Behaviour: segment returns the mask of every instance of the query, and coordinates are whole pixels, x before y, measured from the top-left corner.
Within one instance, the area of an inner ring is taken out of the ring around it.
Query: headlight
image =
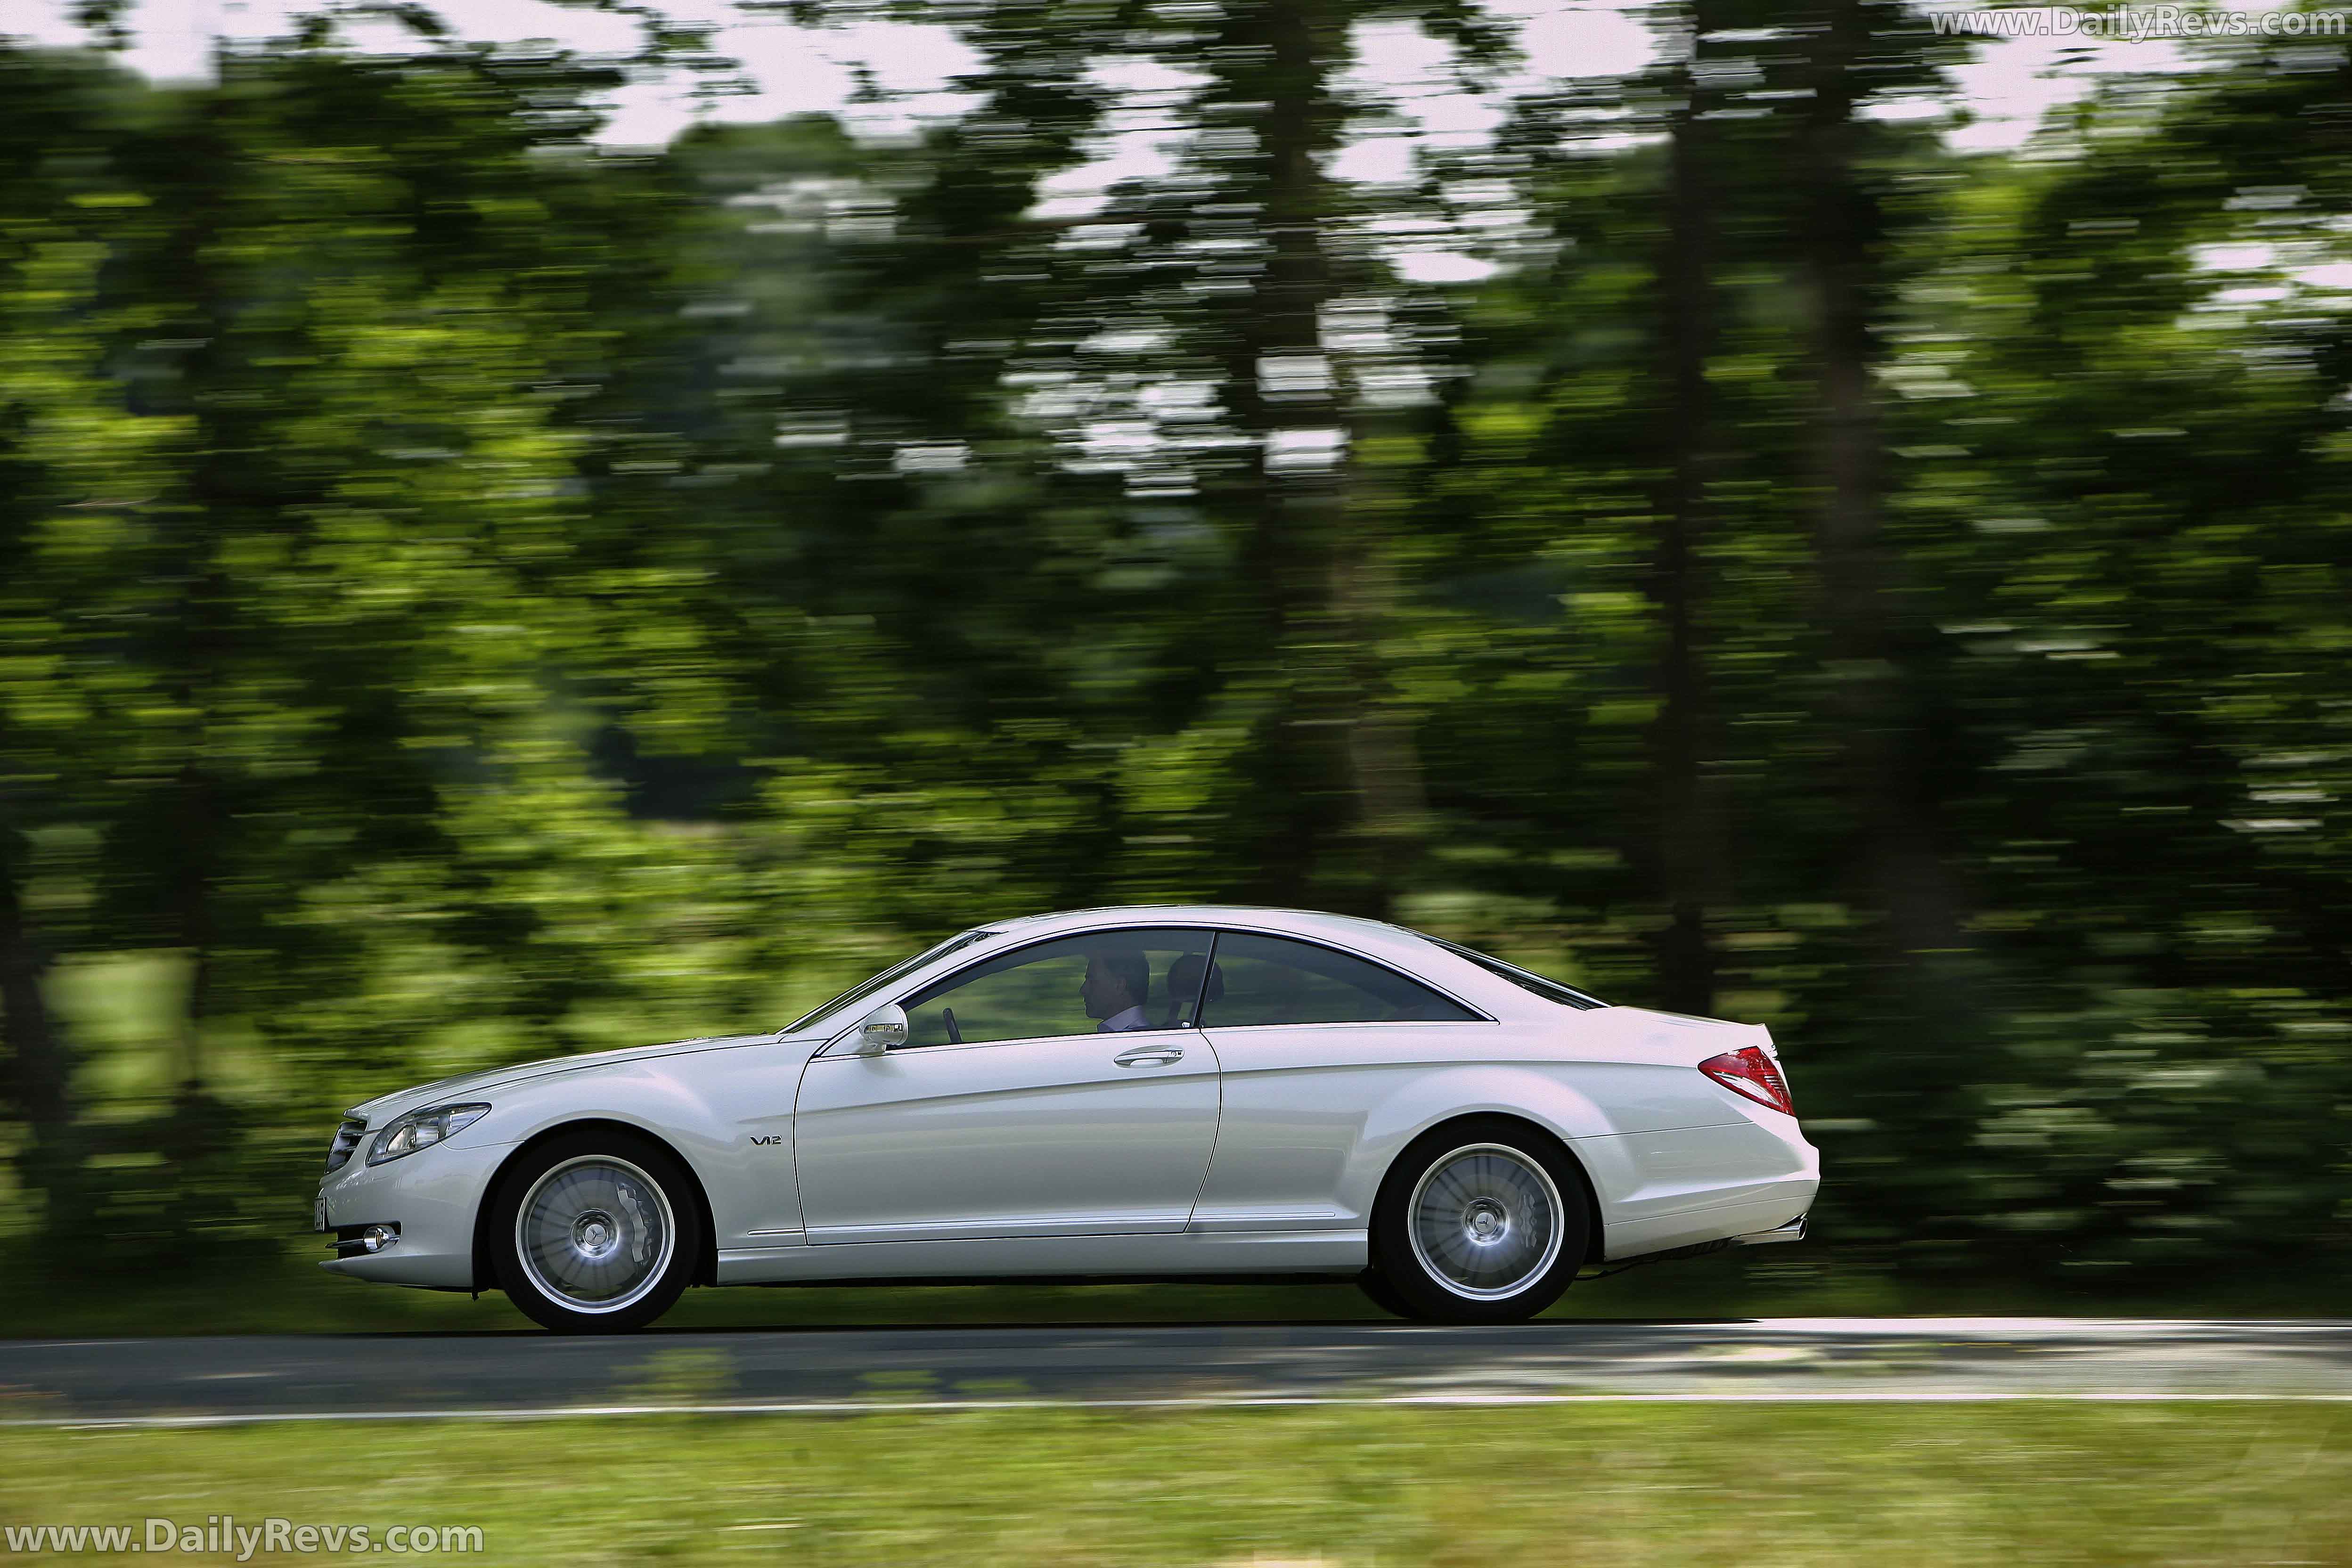
[[[374,1137],[365,1162],[371,1167],[394,1160],[445,1141],[477,1121],[491,1109],[488,1104],[476,1103],[436,1107],[401,1114]]]

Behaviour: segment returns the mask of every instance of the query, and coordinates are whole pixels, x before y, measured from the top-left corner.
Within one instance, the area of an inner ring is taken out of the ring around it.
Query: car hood
[[[764,1034],[730,1037],[705,1037],[667,1043],[519,1063],[449,1078],[394,1091],[353,1106],[345,1115],[366,1119],[373,1127],[385,1115],[467,1098],[517,1081],[657,1058],[786,1040],[791,1037]]]

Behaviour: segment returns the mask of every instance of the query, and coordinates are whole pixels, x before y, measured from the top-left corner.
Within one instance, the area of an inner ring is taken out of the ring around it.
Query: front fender
[[[735,1048],[619,1063],[508,1085],[499,1091],[492,1112],[463,1136],[512,1150],[573,1123],[592,1121],[632,1127],[673,1151],[700,1184],[710,1212],[714,1243],[720,1247],[793,1245],[802,1238],[799,1197],[793,1167],[790,1116],[806,1051],[786,1051],[772,1041]]]
[[[592,1121],[633,1127],[676,1151],[700,1176],[708,1166],[723,1159],[732,1148],[730,1126],[706,1095],[674,1077],[628,1064],[508,1087],[491,1113],[473,1131],[491,1131],[499,1142],[510,1146],[526,1143],[571,1123]]]

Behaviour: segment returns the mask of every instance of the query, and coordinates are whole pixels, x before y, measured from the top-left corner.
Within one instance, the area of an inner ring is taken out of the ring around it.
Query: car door
[[[1344,1181],[1371,1110],[1418,1076],[1447,1064],[1474,1058],[1496,1030],[1483,1014],[1394,969],[1323,944],[1265,934],[1229,931],[1219,934],[1199,1016],[1223,1066],[1223,1110],[1215,1159],[1194,1214],[1193,1230],[1223,1232],[1356,1228],[1368,1223],[1369,1194],[1350,1194]]]
[[[907,1044],[879,1055],[819,1055],[803,1072],[794,1119],[795,1158],[806,1234],[811,1244],[1153,1233],[1183,1230],[1200,1190],[1215,1140],[1220,1097],[1214,1053],[1190,1018],[1210,936],[1203,931],[1126,928],[1050,940],[982,960],[902,1000],[910,1020]]]

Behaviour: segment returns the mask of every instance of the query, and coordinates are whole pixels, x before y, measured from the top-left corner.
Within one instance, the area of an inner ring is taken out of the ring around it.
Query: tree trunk
[[[1875,202],[1858,177],[1855,68],[1871,40],[1869,12],[1863,0],[1830,0],[1814,37],[1811,100],[1797,150],[1805,200],[1802,258],[1814,304],[1814,353],[1820,401],[1817,453],[1822,500],[1817,518],[1816,553],[1832,679],[1830,710],[1843,752],[1843,777],[1856,833],[1857,870],[1867,897],[1885,916],[1894,947],[1906,955],[1957,952],[1967,946],[1961,897],[1934,840],[1928,781],[1914,760],[1925,754],[1912,731],[1909,680],[1917,671],[1908,658],[1895,553],[1886,535],[1883,506],[1882,430],[1873,369],[1878,350],[1871,325],[1884,225]]]
[[[270,499],[259,454],[267,451],[269,437],[257,430],[252,400],[221,395],[246,371],[237,350],[239,289],[220,255],[239,175],[233,134],[223,123],[233,68],[226,54],[215,54],[224,89],[205,100],[201,130],[184,150],[186,167],[199,171],[177,244],[195,349],[184,361],[192,393],[196,454],[186,481],[190,505],[175,524],[182,531],[178,646],[163,651],[176,667],[173,690],[189,726],[184,760],[162,808],[174,837],[166,914],[172,942],[189,956],[189,987],[181,1020],[182,1093],[200,1093],[206,1076],[205,1034],[211,1005],[217,933],[215,906],[223,839],[229,824],[210,753],[211,729],[234,638],[230,620],[233,591],[222,565],[223,542],[234,534],[236,518],[266,510]]]
[[[1427,844],[1427,805],[1418,746],[1409,720],[1397,705],[1380,646],[1394,610],[1399,584],[1388,545],[1387,521],[1402,504],[1391,483],[1369,463],[1350,463],[1345,511],[1332,562],[1331,594],[1340,644],[1349,662],[1344,686],[1352,709],[1347,716],[1348,767],[1355,799],[1357,866],[1362,893],[1353,911],[1385,920],[1391,914],[1394,897],[1409,883]],[[1351,436],[1370,434],[1360,427]]]
[[[1650,740],[1656,794],[1654,884],[1671,922],[1653,939],[1659,999],[1671,1011],[1705,1015],[1713,1012],[1715,958],[1707,921],[1729,898],[1731,877],[1720,782],[1706,767],[1716,749],[1701,626],[1707,588],[1700,551],[1707,525],[1707,486],[1717,437],[1707,370],[1717,334],[1714,277],[1717,239],[1710,178],[1711,138],[1698,57],[1705,37],[1717,26],[1702,0],[1691,5],[1681,106],[1673,116],[1668,134],[1664,243],[1659,264],[1668,439],[1648,587],[1665,637],[1654,677],[1660,705]]]
[[[1234,62],[1210,99],[1226,103],[1258,139],[1231,195],[1253,217],[1266,259],[1228,338],[1225,384],[1234,425],[1263,442],[1259,472],[1234,494],[1248,530],[1243,569],[1258,599],[1277,698],[1262,736],[1257,789],[1274,803],[1249,872],[1252,895],[1280,904],[1315,904],[1382,915],[1418,857],[1423,818],[1421,770],[1408,726],[1385,702],[1378,642],[1393,597],[1382,551],[1368,520],[1353,515],[1349,421],[1322,337],[1324,312],[1339,293],[1325,237],[1336,194],[1319,162],[1336,148],[1343,113],[1332,89],[1347,47],[1345,8],[1328,0],[1259,0],[1229,7],[1214,57]]]
[[[48,1206],[43,1227],[54,1233],[72,1232],[82,1225],[82,1159],[72,1089],[73,1060],[68,1040],[47,1002],[44,984],[50,962],[22,905],[25,868],[22,839],[0,828],[0,1047],[5,1047],[8,1092],[24,1118],[31,1136],[19,1163],[25,1184],[42,1192]]]

